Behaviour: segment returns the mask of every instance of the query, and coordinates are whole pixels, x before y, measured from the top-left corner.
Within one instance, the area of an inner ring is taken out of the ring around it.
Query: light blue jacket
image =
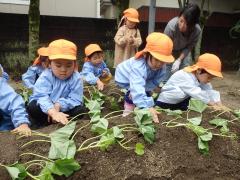
[[[27,71],[27,72],[22,75],[22,79],[24,86],[25,86],[30,89],[32,89],[37,79],[37,77],[39,77],[44,70],[45,69],[41,66],[35,65],[37,66],[30,66]]]
[[[88,83],[94,85],[92,84],[96,84],[97,81],[102,74],[104,69],[105,70],[108,72],[109,75],[110,71],[107,67],[107,66],[104,61],[102,63],[97,66],[95,66],[90,62],[85,62],[83,66],[81,74],[82,74],[84,80]]]
[[[137,60],[133,57],[119,64],[116,69],[115,74],[115,80],[117,84],[123,88],[129,89],[130,90],[130,94],[135,105],[140,108],[146,108],[153,107],[154,105],[154,101],[152,97],[147,97],[146,92],[147,91],[151,91],[155,88],[159,86],[160,82],[163,80],[165,72],[166,67],[164,66],[160,69],[155,71],[151,69],[144,58],[138,59]]]
[[[1,64],[0,63],[0,68],[2,72],[2,76],[7,82],[9,80],[9,76],[4,70]]]
[[[170,77],[170,78],[167,82],[162,88],[158,98],[157,101],[159,101],[170,104],[176,104],[181,102],[187,98],[192,97],[199,100],[203,101],[204,103],[208,103],[211,101],[216,102],[220,102],[220,94],[218,91],[214,90],[213,89],[210,83],[204,84],[199,83],[199,82],[194,74],[189,72],[185,72],[184,70],[179,70]]]
[[[74,108],[75,107],[83,104],[83,83],[79,73],[78,72],[74,72],[68,79],[62,80],[56,77],[53,73],[51,69],[45,69],[37,80],[33,88],[33,95],[29,98],[30,102],[35,99],[44,113],[47,113],[49,109],[53,108],[55,103],[59,103],[61,106],[61,111],[64,112],[68,111]]]
[[[15,92],[13,88],[10,86],[8,84],[4,78],[2,77],[0,77],[0,115],[2,119],[0,121],[0,130],[10,130],[15,128],[21,125],[22,124],[30,124],[29,120],[28,119],[28,115],[26,112],[25,108],[25,104],[21,96]]]

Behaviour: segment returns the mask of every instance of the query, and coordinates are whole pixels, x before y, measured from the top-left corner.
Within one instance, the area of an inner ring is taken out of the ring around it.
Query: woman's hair
[[[199,23],[200,13],[200,9],[197,4],[193,4],[189,3],[188,5],[183,8],[179,15],[179,17],[183,15],[187,23],[188,28],[191,29],[194,25],[195,27],[195,24]]]

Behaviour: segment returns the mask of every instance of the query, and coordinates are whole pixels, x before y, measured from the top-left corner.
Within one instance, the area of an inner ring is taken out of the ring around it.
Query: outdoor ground
[[[130,144],[141,142],[145,145],[145,154],[142,156],[137,156],[132,150],[128,151],[121,148],[117,145],[112,146],[106,151],[101,151],[98,149],[93,149],[77,153],[75,158],[81,164],[81,169],[68,178],[62,177],[56,177],[56,179],[70,179],[74,180],[81,179],[91,179],[108,180],[113,179],[126,180],[138,180],[149,179],[153,180],[157,179],[164,180],[172,179],[177,180],[207,179],[222,180],[233,180],[240,179],[240,147],[239,140],[230,140],[229,138],[217,137],[214,136],[213,140],[209,143],[209,155],[202,155],[197,148],[197,137],[190,131],[184,127],[172,128],[168,128],[160,124],[156,124],[156,138],[154,143],[150,144],[144,141],[142,136],[137,136]],[[32,157],[19,157],[19,154],[26,152],[33,152],[47,156],[49,149],[49,144],[45,143],[35,143],[24,148],[19,147],[35,137],[18,139],[17,141],[15,136],[8,133],[0,133],[0,163],[9,164],[16,161],[25,162]],[[225,72],[223,80],[218,80],[214,81],[213,85],[215,89],[221,91],[222,102],[227,106],[234,109],[240,109],[240,76],[236,76],[236,72]],[[76,137],[77,146],[86,139],[92,137],[93,135],[88,128],[84,128]],[[130,114],[127,118],[117,117],[110,120],[111,125],[126,123],[134,123],[133,118]],[[203,119],[204,123],[216,116],[217,113],[209,109],[203,115]],[[236,122],[230,125],[230,130],[240,136],[240,123]],[[39,130],[45,133],[49,133],[60,127],[60,125],[52,125]],[[11,179],[6,170],[0,167],[0,179]],[[159,117],[162,123],[172,118],[163,113]],[[78,121],[77,126],[79,127],[87,123],[89,118],[85,115],[84,120]],[[232,118],[232,114],[225,113],[220,116],[222,118]],[[32,173],[39,172],[39,168],[34,168]],[[104,113],[109,112],[107,104]]]

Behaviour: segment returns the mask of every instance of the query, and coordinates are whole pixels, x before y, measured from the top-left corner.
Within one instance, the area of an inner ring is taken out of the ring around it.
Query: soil
[[[198,179],[231,180],[240,179],[240,145],[239,140],[234,140],[217,136],[214,136],[212,141],[209,142],[209,155],[202,155],[197,148],[197,138],[195,134],[184,127],[170,128],[160,124],[156,124],[156,138],[154,143],[150,144],[144,141],[142,136],[132,133],[128,133],[126,137],[135,136],[136,138],[128,144],[134,146],[136,142],[142,142],[145,146],[145,154],[142,156],[137,156],[133,150],[128,151],[123,149],[117,144],[112,146],[106,151],[102,151],[98,149],[93,149],[80,152],[76,154],[75,159],[81,164],[81,169],[69,177],[54,177],[57,179],[68,179],[72,180],[83,179],[91,179],[108,180],[112,179],[129,180],[134,180],[155,179],[166,180],[171,179],[178,180],[182,179],[187,180]],[[30,156],[25,156],[19,157],[20,153],[31,152],[47,156],[49,149],[49,144],[40,142],[29,145],[24,148],[20,148],[23,144],[31,140],[36,139],[36,137],[22,138],[17,140],[15,135],[6,132],[0,134],[0,141],[1,145],[0,152],[0,163],[7,164],[11,164],[18,160],[23,163],[34,158]],[[239,109],[240,99],[240,77],[232,73],[224,73],[224,80],[216,80],[213,84],[214,88],[220,91],[223,103],[229,107],[235,109]],[[75,141],[78,147],[84,140],[94,136],[89,127],[85,128],[76,136]],[[120,116],[109,120],[111,126],[116,124],[133,123],[133,116],[130,115],[124,118]],[[203,113],[203,124],[209,126],[207,121],[215,117],[220,112],[209,109]],[[61,125],[54,124],[47,127],[37,130],[44,133],[49,133],[61,127]],[[240,123],[236,122],[230,125],[230,130],[240,136]],[[4,168],[0,167],[0,171],[1,179],[10,179],[8,174]],[[77,128],[89,122],[89,118],[85,117],[77,122]],[[163,113],[159,116],[162,122],[168,121],[173,118]],[[234,119],[233,115],[229,113],[223,113],[220,118]],[[103,110],[104,114],[111,112],[106,102]],[[31,169],[33,174],[40,171],[38,168]]]

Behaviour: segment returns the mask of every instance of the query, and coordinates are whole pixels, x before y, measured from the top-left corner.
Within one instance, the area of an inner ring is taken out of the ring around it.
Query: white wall
[[[78,17],[88,17],[93,18],[97,17],[97,0],[40,0],[40,14],[43,15],[61,16]],[[7,4],[5,3],[1,3],[1,0],[0,1],[0,12],[9,13],[24,14],[28,14],[28,10],[29,6],[27,5],[20,5],[11,3]]]
[[[233,10],[236,10],[240,11],[240,0],[210,0],[210,11],[214,12],[218,12],[231,13],[235,11]],[[177,8],[179,7],[178,2],[177,0],[156,0],[156,6],[159,7],[168,7]],[[149,6],[150,4],[150,0],[130,0],[129,5],[129,7],[138,8],[142,6]],[[198,4],[199,6],[202,0],[190,0],[190,1]],[[205,0],[205,9],[207,9],[207,1],[209,0]]]

